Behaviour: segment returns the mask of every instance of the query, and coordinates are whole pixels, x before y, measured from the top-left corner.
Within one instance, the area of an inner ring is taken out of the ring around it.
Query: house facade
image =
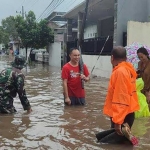
[[[135,21],[146,22],[150,20],[150,8],[149,10],[150,4],[149,6],[150,2],[149,0],[113,0],[90,0],[89,3],[85,30],[84,31],[84,39],[82,53],[83,58],[84,62],[88,67],[90,71],[94,68],[95,68],[92,74],[95,75],[109,78],[111,73],[112,67],[110,63],[110,59],[111,51],[113,46],[118,45],[126,46],[127,42],[127,25],[128,21]],[[71,27],[75,22],[76,23],[78,30],[78,39],[80,35],[79,29],[81,28],[82,24],[83,14],[85,10],[85,0],[84,2],[74,8],[63,16],[67,19],[67,23],[69,23],[67,30],[67,36],[69,37],[67,43],[72,42],[71,35],[71,30],[72,31]],[[103,50],[103,47],[105,42],[108,37],[109,35],[109,40],[107,41],[105,46]],[[99,57],[100,53],[102,55]]]
[[[93,75],[109,78],[112,70],[112,67],[110,61],[110,57],[113,46],[118,45],[126,46],[128,41],[127,25],[129,21],[133,21],[146,22],[150,21],[150,1],[148,0],[105,0],[89,0],[88,10],[86,23],[84,31],[84,37],[82,49],[82,55],[84,63],[87,64],[90,71]],[[49,65],[57,67],[62,67],[62,65],[69,61],[69,48],[77,46],[77,41],[81,35],[80,30],[82,26],[83,15],[85,10],[86,0],[68,12],[54,12],[47,18],[49,21],[49,25],[54,31],[55,35],[55,39],[54,43],[50,44],[48,48],[49,54]]]

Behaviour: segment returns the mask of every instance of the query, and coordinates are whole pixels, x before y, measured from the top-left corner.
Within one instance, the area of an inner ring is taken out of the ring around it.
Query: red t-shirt
[[[85,96],[85,92],[83,88],[82,90],[81,79],[79,73],[80,73],[79,68],[79,66],[73,67],[75,66],[73,66],[69,63],[68,63],[64,65],[62,69],[62,79],[67,79],[68,93],[69,97],[73,97],[84,98]],[[84,75],[87,77],[89,74],[89,72],[85,64],[84,65]]]

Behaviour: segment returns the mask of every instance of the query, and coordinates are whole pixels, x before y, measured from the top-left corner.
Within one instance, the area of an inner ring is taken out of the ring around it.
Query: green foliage
[[[15,18],[13,16],[9,16],[11,17],[7,17],[6,19],[3,19],[1,23],[2,23],[2,26],[3,32],[5,35],[4,36],[6,40],[6,37],[8,42],[10,40],[8,39],[14,40],[18,40],[18,34],[16,30],[15,23]]]
[[[27,15],[25,19],[22,18],[24,17],[18,16],[15,18],[16,22],[16,28],[20,38],[21,38],[22,43],[27,49],[27,47],[38,48],[42,48],[46,46],[49,42],[53,42],[54,35],[53,34],[51,28],[50,28],[46,25],[49,23],[45,20],[43,20],[38,23],[37,24],[36,19],[34,14],[31,10]]]
[[[0,25],[0,43],[2,43],[6,45],[8,45],[9,39],[9,34],[6,32],[5,31]]]
[[[3,37],[3,30],[1,26],[0,27],[0,43],[2,43]]]
[[[2,25],[0,28],[0,43],[2,43],[6,45],[7,47],[8,45],[8,43],[11,37],[12,40],[16,40],[18,36],[16,31],[15,24],[15,20],[13,16],[9,16],[11,17],[7,17],[6,19],[3,19],[1,23]]]
[[[19,15],[15,17],[13,16],[7,17],[7,18],[2,20],[2,26],[0,26],[0,43],[5,43],[3,44],[8,45],[9,40],[16,41],[21,39],[21,44],[25,47],[38,48],[42,48],[46,46],[48,45],[46,44],[53,42],[54,40],[54,35],[50,27],[48,27],[48,21],[46,20],[42,20],[38,23],[36,22],[36,18],[34,12],[30,11],[29,11],[25,18],[25,20],[23,17]]]
[[[35,29],[36,27],[35,18],[34,20],[35,16],[31,13],[29,11],[28,16],[27,14],[25,21],[22,16],[18,16],[14,19],[16,19],[16,28],[19,35],[21,39],[23,45],[26,46],[30,47],[32,46],[31,44],[33,40],[32,38],[33,32],[32,34],[32,29]]]
[[[37,48],[41,48],[45,47],[48,43],[52,43],[54,40],[54,35],[50,27],[48,27],[48,21],[46,20],[41,20],[37,25],[36,31],[36,35],[35,46]]]

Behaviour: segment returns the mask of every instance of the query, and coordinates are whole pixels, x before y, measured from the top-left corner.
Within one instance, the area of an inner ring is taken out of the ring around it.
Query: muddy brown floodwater
[[[18,98],[15,98],[14,104],[17,110],[17,113],[13,115],[0,115],[0,150],[66,150],[150,150],[150,117],[137,119],[136,118],[132,131],[139,139],[139,146],[134,147],[127,145],[120,145],[100,144],[96,142],[95,134],[110,127],[109,118],[103,115],[102,110],[106,94],[108,82],[108,79],[104,78],[91,78],[90,82],[85,84],[87,105],[86,106],[70,107],[64,106],[63,100],[61,80],[60,76],[62,71],[58,68],[51,67],[45,64],[45,65],[36,63],[36,64],[32,66],[28,66],[27,69],[22,69],[26,76],[26,89],[27,95],[32,107],[33,111],[30,115],[24,112],[22,107]],[[6,68],[12,59],[7,56],[0,56],[0,69]]]

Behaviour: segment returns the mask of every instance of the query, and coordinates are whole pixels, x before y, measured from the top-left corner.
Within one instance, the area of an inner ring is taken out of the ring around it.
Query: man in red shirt
[[[70,51],[70,61],[63,66],[62,71],[62,78],[63,82],[64,98],[65,104],[70,105],[84,105],[85,103],[85,91],[82,87],[81,83],[81,79],[85,81],[86,83],[89,79],[89,72],[85,64],[83,66],[84,70],[84,74],[81,74],[80,71],[79,67],[80,53],[78,49],[76,48],[72,48]]]

